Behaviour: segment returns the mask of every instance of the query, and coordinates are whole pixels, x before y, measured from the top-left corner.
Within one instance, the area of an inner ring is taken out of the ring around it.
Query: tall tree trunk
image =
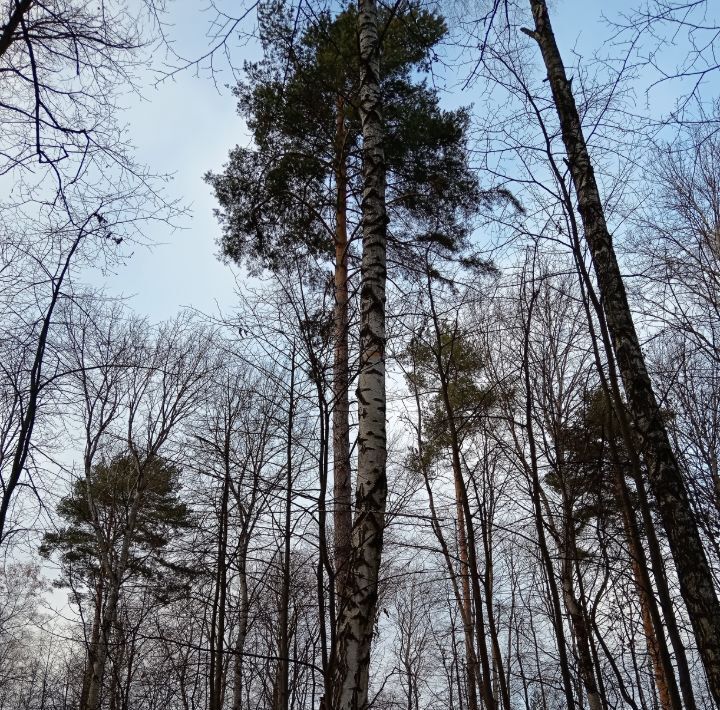
[[[575,710],[576,705],[567,653],[560,600],[551,557],[546,538],[541,506],[541,486],[539,477],[537,447],[534,433],[530,368],[529,363],[530,335],[533,312],[538,293],[534,291],[531,295],[528,311],[524,325],[523,342],[522,371],[525,390],[525,424],[530,461],[527,467],[531,485],[531,492],[536,531],[541,557],[544,564],[551,601],[553,626],[557,644],[560,667],[566,703],[569,710]]]
[[[546,68],[558,116],[586,239],[590,249],[616,358],[641,446],[647,458],[650,482],[668,538],[683,596],[715,703],[720,705],[720,604],[681,472],[667,433],[648,373],[632,318],[623,281],[606,221],[603,207],[573,94],[552,29],[545,0],[530,0],[535,30],[525,30],[539,45]]]
[[[127,655],[125,677],[125,681],[122,690],[122,710],[129,710],[130,704],[130,693],[133,682],[134,668],[137,651],[137,636],[138,628],[136,627],[131,631],[130,640],[127,646]]]
[[[358,19],[360,59],[360,113],[363,137],[363,164],[361,302],[359,400],[358,464],[356,494],[356,509],[353,528],[348,590],[340,605],[337,628],[333,686],[333,710],[363,710],[367,707],[370,653],[375,617],[387,495],[386,460],[385,333],[386,249],[387,217],[385,199],[385,177],[384,136],[380,82],[380,42],[376,0],[360,0]]]
[[[113,663],[109,693],[109,706],[108,710],[121,710],[122,702],[122,687],[120,679],[120,675],[125,658],[127,647],[127,643],[122,622],[115,623],[115,646],[117,650]]]
[[[443,382],[442,386],[452,445],[452,461],[456,485],[459,492],[459,501],[462,508],[467,537],[466,549],[468,554],[467,567],[469,573],[474,602],[476,643],[482,671],[479,678],[481,697],[486,708],[494,710],[497,706],[492,687],[492,675],[490,657],[487,646],[487,635],[485,627],[483,611],[483,602],[476,551],[475,532],[468,500],[466,487],[462,475],[457,430],[449,400],[447,382],[442,374]]]
[[[613,439],[613,432],[608,412],[608,420],[605,427],[615,474],[615,492],[622,515],[624,529],[628,544],[635,587],[638,594],[647,647],[653,670],[653,675],[662,710],[679,710],[683,707],[675,678],[674,671],[651,581],[641,538],[624,473],[620,465],[618,452]],[[690,702],[686,702],[687,710],[695,710],[694,700],[691,693]],[[672,618],[674,624],[674,614]]]
[[[492,687],[492,676],[483,613],[483,604],[477,559],[476,536],[461,463],[460,439],[453,405],[450,398],[450,386],[449,377],[442,353],[442,333],[433,295],[431,273],[428,265],[426,272],[428,292],[436,346],[434,350],[435,362],[440,383],[441,394],[450,436],[451,459],[456,497],[456,505],[459,510],[457,525],[464,525],[459,531],[458,538],[460,547],[461,569],[465,575],[469,574],[474,604],[476,645],[481,667],[478,680],[480,684],[480,693],[484,704],[490,710],[494,710],[497,706]],[[466,576],[463,580],[463,594],[465,594]]]
[[[452,587],[462,620],[466,656],[465,683],[468,700],[468,710],[479,710],[477,694],[479,669],[474,642],[474,632],[472,620],[472,603],[469,582],[469,571],[466,565],[460,568],[461,582],[458,583],[455,561],[449,550],[435,507],[434,497],[427,469],[421,464],[423,478],[427,494],[431,517],[431,526],[441,548]],[[416,427],[418,460],[423,462],[422,411],[419,391],[416,382],[413,391],[418,419],[417,429]],[[456,505],[458,536],[465,536],[464,514],[456,477]],[[460,665],[455,649],[455,634],[453,625],[453,653],[456,664],[456,675],[460,675]],[[458,680],[458,702],[461,710],[463,710],[462,684]],[[462,550],[462,544],[458,539],[458,545]]]
[[[337,594],[342,597],[349,564],[352,530],[350,450],[349,416],[348,311],[348,280],[347,257],[348,242],[347,227],[347,184],[345,108],[343,98],[338,96],[336,105],[335,166],[336,189],[335,270],[334,280],[335,294],[334,325],[333,419],[334,550]]]
[[[222,705],[223,687],[224,649],[227,563],[228,517],[228,507],[230,482],[229,443],[226,437],[225,456],[225,467],[219,515],[219,525],[216,556],[215,588],[214,593],[209,644],[210,648],[210,679],[209,710],[221,710]]]
[[[276,696],[276,710],[288,710],[289,692],[289,618],[291,563],[291,516],[292,494],[293,446],[293,433],[295,413],[295,344],[293,342],[290,367],[290,377],[286,440],[286,479],[284,525],[284,543],[282,555],[282,575],[278,629],[278,666]]]
[[[138,492],[131,508],[123,536],[123,542],[117,566],[113,569],[110,563],[110,555],[106,553],[103,565],[109,584],[107,601],[103,610],[98,647],[88,689],[87,710],[100,710],[100,699],[109,649],[111,633],[117,617],[117,610],[123,578],[127,569],[132,539],[134,535],[137,516],[142,494]]]
[[[470,590],[470,580],[468,562],[467,537],[466,533],[465,520],[462,503],[462,481],[458,478],[458,474],[454,466],[453,473],[456,503],[456,518],[458,554],[460,565],[460,572],[462,596],[461,603],[467,661],[468,710],[478,710],[477,692],[478,682],[478,666],[474,647],[472,619],[472,600]]]
[[[81,710],[86,710],[87,706],[88,696],[94,665],[100,641],[102,614],[102,609],[104,594],[104,579],[101,573],[96,585],[94,607],[94,613],[90,640],[87,651],[87,664],[84,675],[79,706]]]
[[[485,561],[485,572],[483,580],[483,584],[488,621],[488,627],[491,640],[495,693],[500,695],[505,710],[511,710],[510,691],[503,661],[498,632],[498,626],[493,606],[494,594],[494,563],[492,553],[492,534],[491,530],[492,520],[485,519],[485,510],[480,515],[481,532],[483,540],[483,546]]]
[[[321,390],[320,382],[318,381],[318,390],[320,438],[319,482],[317,515],[318,519],[318,542],[319,552],[316,571],[319,624],[319,636],[324,687],[324,697],[331,697],[332,673],[330,666],[336,643],[335,605],[334,580],[335,571],[330,560],[326,529],[327,525],[326,508],[326,499],[329,465],[328,453],[329,449],[330,413]],[[329,628],[329,644],[327,619],[328,615],[331,621]],[[329,583],[326,591],[325,582],[326,573]]]
[[[603,706],[596,679],[590,644],[590,633],[586,620],[586,613],[575,594],[573,576],[573,562],[577,554],[574,532],[571,527],[574,523],[572,512],[565,504],[564,525],[561,550],[562,561],[561,566],[563,595],[566,609],[572,625],[577,647],[577,657],[579,674],[586,693],[590,710],[602,710]]]
[[[647,501],[641,473],[641,464],[621,393],[605,316],[582,257],[582,252],[569,194],[565,192],[564,197],[572,225],[573,250],[589,326],[594,358],[602,390],[613,407],[630,461],[630,472],[634,480],[646,530],[650,556],[667,628],[675,652],[681,691],[686,710],[696,709],[685,651],[681,641],[669,592],[665,579],[662,559]],[[646,557],[635,513],[614,439],[614,429],[609,411],[604,425],[614,471],[615,492],[621,512],[631,558],[632,568],[640,603],[647,644],[653,666],[654,677],[663,708],[676,710],[683,708],[675,677],[675,671],[666,641],[664,628],[652,586]],[[607,358],[607,373],[600,357],[599,345],[601,341]],[[599,325],[599,336],[593,324],[591,304]]]
[[[647,649],[653,670],[653,676],[658,695],[661,710],[672,710],[673,706],[667,679],[660,656],[658,641],[654,628],[648,600],[649,596],[643,588],[643,582],[638,561],[633,556],[631,562],[634,582],[639,595],[641,614]]]
[[[242,692],[243,688],[242,681],[244,647],[246,638],[249,618],[249,600],[247,580],[247,556],[248,540],[246,536],[241,542],[238,557],[238,577],[239,589],[238,630],[233,652],[234,656],[232,710],[242,710]]]
[[[667,581],[663,553],[653,523],[653,519],[641,470],[639,458],[630,470],[635,484],[635,490],[646,534],[646,540],[650,558],[651,567],[663,616],[674,654],[682,698],[686,710],[695,710],[696,705],[689,666],[685,649],[680,633],[673,603],[673,599]],[[656,635],[659,641],[661,653],[665,644],[663,626],[656,627]],[[674,679],[670,678],[668,682],[672,695]],[[666,678],[671,675],[666,670]]]

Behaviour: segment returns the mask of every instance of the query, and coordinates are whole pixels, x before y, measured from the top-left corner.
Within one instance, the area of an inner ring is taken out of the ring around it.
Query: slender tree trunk
[[[659,695],[670,703],[669,707],[680,709],[683,701],[687,710],[695,710],[696,706],[687,659],[680,635],[665,574],[661,552],[650,511],[641,470],[641,464],[621,393],[605,316],[591,280],[583,262],[579,239],[569,194],[565,193],[566,207],[573,226],[573,249],[589,325],[594,357],[603,392],[613,407],[630,461],[630,473],[635,483],[637,498],[645,527],[652,569],[656,582],[658,596],[676,660],[682,698],[681,702],[675,677],[675,671],[665,637],[665,632],[653,589],[644,548],[633,505],[614,441],[611,421],[607,421],[608,440],[615,471],[615,488],[623,515],[623,522],[628,541],[635,579],[641,586],[637,587],[643,613],[648,614],[653,626],[653,637],[646,637],[649,649],[653,649],[656,654],[653,667]],[[598,347],[598,339],[602,343],[607,359],[607,373],[602,364]],[[599,339],[594,327],[590,307],[591,303],[598,320],[600,335]]]
[[[573,94],[552,29],[545,0],[530,0],[535,29],[526,31],[539,45],[546,68],[559,120],[586,238],[591,252],[613,347],[637,432],[649,465],[649,478],[669,541],[681,589],[707,676],[710,689],[716,703],[720,706],[720,605],[685,485],[652,386],[632,318],[622,277],[605,219],[603,207]]]
[[[665,623],[675,657],[680,688],[685,706],[685,710],[695,710],[696,706],[691,676],[684,645],[681,637],[670,590],[667,582],[662,550],[655,529],[643,478],[641,474],[640,463],[637,459],[631,469],[632,476],[646,534],[646,540],[649,553],[651,566]],[[665,645],[664,632],[661,625],[656,627],[656,634],[662,654]],[[673,692],[674,679],[668,681],[672,696]],[[666,670],[666,678],[670,675]]]
[[[436,512],[433,493],[426,467],[422,465],[422,472],[427,494],[431,517],[431,526],[441,548],[452,587],[462,620],[466,655],[465,682],[468,699],[468,710],[479,710],[477,694],[479,669],[475,650],[471,600],[469,584],[469,574],[466,567],[466,575],[458,585],[455,564],[450,552]],[[416,430],[418,458],[423,462],[422,413],[419,390],[415,384],[413,390],[418,418],[418,422]],[[460,491],[456,488],[456,511],[458,516],[457,525],[464,532],[464,514],[460,499]],[[457,655],[455,643],[455,633],[453,624],[453,651],[456,667],[456,675],[460,674],[460,665]],[[462,684],[458,683],[458,702],[461,710],[463,710]]]
[[[87,710],[100,710],[100,697],[105,670],[113,621],[116,615],[117,605],[119,597],[120,585],[119,580],[116,576],[112,581],[101,624],[101,631],[96,655],[92,668],[87,698]]]
[[[223,690],[223,660],[225,625],[225,611],[228,523],[228,508],[230,481],[229,447],[226,440],[225,453],[225,468],[219,514],[219,525],[216,558],[215,588],[214,593],[209,643],[210,647],[210,681],[209,710],[221,710]]]
[[[461,601],[467,661],[468,710],[477,710],[478,706],[477,693],[479,669],[474,647],[472,617],[472,599],[470,589],[470,577],[468,561],[467,537],[463,504],[463,494],[464,488],[459,467],[453,465],[453,474],[455,493],[457,541],[461,583],[462,597]]]
[[[129,514],[129,518],[124,533],[120,557],[116,568],[112,570],[107,559],[104,565],[109,582],[109,587],[107,600],[103,610],[99,642],[88,690],[87,710],[100,710],[100,698],[106,665],[112,628],[117,617],[117,608],[123,579],[128,564],[131,542],[134,534],[138,508],[140,504],[140,494],[138,493]]]
[[[87,710],[100,710],[100,700],[112,630],[117,618],[117,611],[123,579],[129,564],[131,547],[135,536],[138,514],[144,498],[145,468],[151,460],[146,459],[143,465],[138,464],[136,492],[127,514],[127,521],[123,531],[121,548],[115,566],[112,561],[113,557],[109,541],[105,540],[96,518],[93,523],[100,555],[102,572],[105,576],[108,587],[107,599],[103,609],[99,642],[88,689]],[[86,488],[89,507],[92,512],[95,508],[89,484]],[[90,480],[91,465],[90,460],[85,460],[86,480]]]
[[[119,622],[115,624],[115,633],[117,654],[113,660],[112,677],[109,692],[109,710],[121,710],[122,700],[122,688],[120,680],[120,674],[125,657],[127,644],[122,623]]]
[[[597,647],[597,643],[593,633],[592,615],[591,611],[588,607],[588,599],[586,594],[577,556],[574,561],[575,573],[578,579],[578,597],[583,611],[585,624],[588,631],[588,643],[591,656],[596,672],[596,677],[597,688],[604,710],[608,710],[609,706]]]
[[[590,710],[602,710],[603,706],[601,697],[598,691],[590,645],[590,634],[586,621],[586,614],[575,594],[573,578],[573,561],[577,553],[574,538],[573,532],[570,528],[573,524],[572,514],[567,505],[565,515],[563,541],[561,552],[562,556],[562,585],[565,604],[572,625],[577,647],[578,657],[578,669],[587,697]]]
[[[317,565],[317,584],[319,627],[319,637],[321,648],[321,659],[323,671],[324,697],[330,697],[332,674],[330,667],[336,643],[336,605],[336,596],[333,592],[335,584],[334,579],[335,571],[330,560],[326,529],[327,525],[326,508],[326,499],[329,464],[328,454],[329,450],[330,412],[324,398],[318,381],[318,397],[320,412],[320,447],[318,509],[318,537],[319,553]],[[329,580],[326,606],[325,574]],[[331,621],[329,626],[330,636],[328,643],[327,615]]]
[[[426,273],[430,306],[436,345],[434,352],[444,409],[450,435],[451,455],[457,506],[462,515],[458,515],[458,528],[463,522],[463,529],[459,530],[458,541],[462,547],[460,551],[461,566],[463,551],[466,557],[463,572],[469,573],[475,612],[475,632],[477,649],[482,671],[479,675],[480,693],[484,704],[490,710],[494,710],[497,706],[492,687],[492,675],[483,614],[483,602],[477,560],[475,531],[462,469],[460,454],[460,439],[449,390],[450,384],[442,353],[442,334],[433,296],[431,276],[428,268]],[[465,583],[462,591],[465,593]]]
[[[247,538],[241,542],[238,560],[239,571],[238,573],[239,593],[238,630],[234,648],[233,687],[232,710],[242,710],[242,689],[243,657],[249,617],[249,601],[246,566],[247,560]]]
[[[561,484],[562,494],[562,529],[556,532],[561,559],[561,581],[565,606],[572,628],[577,650],[577,660],[579,676],[586,693],[590,710],[603,710],[603,699],[598,686],[592,651],[592,642],[585,601],[582,592],[578,598],[575,587],[574,572],[577,568],[579,586],[582,580],[579,569],[573,501],[567,489],[565,473],[566,467],[565,452],[560,442],[556,440],[555,451],[555,472]]]
[[[358,461],[355,519],[353,529],[348,591],[340,606],[337,629],[333,685],[333,710],[366,710],[368,699],[369,663],[378,592],[378,581],[383,539],[387,491],[386,462],[385,332],[386,246],[387,217],[385,199],[385,178],[384,135],[380,81],[380,42],[376,0],[360,0],[358,19],[360,59],[360,110],[363,138],[363,181],[362,216],[363,250],[361,272],[361,320],[360,347]]]
[[[101,574],[96,586],[93,621],[91,631],[91,638],[88,646],[87,663],[84,675],[79,707],[82,710],[86,710],[87,706],[88,694],[94,665],[100,641],[102,614],[102,609],[104,593],[104,580]]]
[[[2,485],[0,501],[0,543],[3,543],[7,534],[6,525],[11,501],[15,490],[19,484],[30,452],[33,433],[40,405],[40,398],[43,388],[43,371],[54,311],[62,296],[66,278],[70,272],[72,260],[84,237],[87,223],[80,230],[62,264],[62,268],[51,281],[51,294],[47,309],[43,316],[29,376],[27,400],[20,408],[22,415],[18,424],[17,439],[9,473]],[[0,36],[0,57],[9,45],[3,47],[3,37],[7,32],[11,43],[14,30],[10,29],[16,17],[18,22],[22,21],[23,15],[31,8],[32,2],[22,2],[17,4],[11,16],[9,24],[4,27]]]
[[[129,710],[130,704],[130,692],[133,680],[134,666],[137,650],[137,627],[132,632],[128,646],[125,679],[122,690],[122,710]]]
[[[276,710],[288,710],[289,692],[289,618],[291,563],[291,516],[292,494],[293,446],[293,433],[295,413],[295,345],[293,344],[290,367],[290,379],[286,438],[286,479],[284,525],[284,543],[282,557],[282,575],[278,629],[278,665],[276,703]]]
[[[352,530],[350,448],[348,388],[349,384],[348,337],[347,198],[346,136],[344,99],[339,96],[336,103],[335,172],[337,196],[335,242],[335,268],[334,285],[335,289],[334,332],[335,339],[333,385],[333,440],[334,550],[337,594],[342,597],[349,564]]]
[[[449,549],[440,525],[434,502],[434,498],[427,472],[423,470],[423,475],[427,492],[431,516],[431,524],[436,537],[440,545],[462,621],[466,655],[465,678],[466,691],[468,696],[468,710],[478,710],[477,688],[479,684],[480,669],[475,647],[474,630],[471,604],[465,604],[465,599],[471,599],[468,585],[468,594],[466,598],[462,591],[462,585],[458,584],[454,561]],[[462,693],[459,693],[458,700],[462,707]],[[456,671],[460,672],[460,665],[458,661]]]
[[[449,415],[449,423],[452,445],[452,461],[456,478],[460,483],[460,499],[463,509],[467,532],[468,552],[468,566],[474,602],[476,643],[482,672],[479,679],[480,683],[480,692],[484,705],[489,710],[495,710],[497,705],[492,688],[492,674],[490,660],[490,655],[487,648],[487,635],[484,622],[482,594],[476,552],[475,533],[471,518],[465,483],[462,477],[457,432],[447,396],[447,384],[443,383],[443,387],[446,409]]]
[[[462,612],[467,662],[468,710],[478,710],[477,692],[478,682],[478,665],[474,647],[472,617],[472,600],[470,590],[470,580],[468,562],[467,539],[464,513],[462,503],[462,482],[458,477],[455,467],[453,473],[456,503],[458,556],[460,563],[460,571],[462,595]]]
[[[642,587],[643,583],[638,561],[633,557],[631,563],[635,585],[639,595],[641,614],[648,653],[650,658],[653,671],[653,676],[659,699],[660,707],[664,710],[672,710],[673,706],[666,677],[661,660],[657,637],[655,633],[648,602],[648,595]]]
[[[646,643],[653,670],[653,675],[662,710],[682,710],[682,704],[674,675],[674,671],[659,612],[653,592],[647,563],[634,511],[616,447],[614,443],[612,427],[608,421],[606,428],[615,475],[615,490],[622,516],[624,528],[628,544],[635,587],[639,598]],[[694,699],[692,704],[688,704],[687,710],[694,710]]]
[[[525,424],[530,458],[529,467],[532,499],[536,530],[540,552],[544,565],[550,594],[553,613],[552,618],[557,644],[563,686],[567,707],[571,710],[575,710],[576,705],[567,655],[559,593],[549,549],[547,543],[542,515],[541,496],[541,487],[538,468],[537,449],[534,432],[532,406],[532,394],[529,362],[530,332],[534,307],[538,291],[534,291],[528,306],[527,319],[524,326],[522,370],[525,389]]]
[[[509,687],[503,661],[493,603],[494,595],[494,564],[492,550],[492,514],[487,515],[488,507],[483,500],[482,504],[475,484],[475,493],[478,504],[481,508],[480,521],[485,563],[485,569],[483,584],[492,652],[493,670],[495,681],[495,694],[499,694],[503,702],[504,710],[511,710]]]

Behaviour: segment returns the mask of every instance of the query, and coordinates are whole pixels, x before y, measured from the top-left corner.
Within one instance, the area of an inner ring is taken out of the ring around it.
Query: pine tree
[[[143,478],[138,478],[134,459],[129,455],[120,455],[94,465],[88,478],[77,480],[70,493],[60,501],[56,510],[68,525],[44,536],[40,551],[46,557],[58,554],[63,575],[58,584],[75,589],[79,583],[90,589],[94,612],[87,652],[87,661],[81,700],[81,710],[95,710],[90,695],[91,684],[101,685],[111,636],[117,621],[117,601],[123,585],[132,578],[145,580],[158,600],[166,600],[187,581],[190,571],[167,558],[166,549],[174,533],[190,524],[189,510],[179,499],[179,470],[162,458],[155,458],[145,468]],[[115,603],[107,604],[111,596]],[[126,558],[124,566],[118,562]]]
[[[246,119],[254,144],[251,149],[236,147],[222,173],[206,175],[220,206],[216,212],[224,230],[219,246],[224,257],[258,271],[266,269],[280,273],[299,260],[309,276],[328,264],[333,270],[334,307],[333,440],[335,560],[339,593],[347,570],[352,525],[348,388],[350,383],[348,340],[350,297],[348,265],[355,256],[354,238],[359,226],[363,190],[358,11],[350,7],[335,17],[325,12],[298,34],[281,5],[272,4],[261,13],[261,28],[265,57],[261,62],[246,65],[247,80],[236,88],[239,114]],[[447,30],[443,18],[414,4],[396,14],[380,9],[377,20],[383,29],[381,90],[384,104],[387,228],[390,260],[407,267],[413,262],[413,244],[420,243],[451,253],[467,238],[471,214],[484,198],[469,166],[465,141],[470,117],[465,110],[445,111],[440,108],[437,91],[415,77],[429,69],[430,55]]]

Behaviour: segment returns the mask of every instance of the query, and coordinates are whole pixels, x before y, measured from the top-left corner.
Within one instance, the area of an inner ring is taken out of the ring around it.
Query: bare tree
[[[720,608],[711,573],[693,514],[685,485],[654,393],[628,303],[624,284],[605,219],[603,206],[573,95],[553,32],[545,1],[531,0],[535,28],[526,32],[538,43],[545,64],[562,132],[587,242],[591,250],[607,322],[630,408],[643,450],[649,461],[649,476],[671,547],[680,582],[682,595],[688,610],[713,695],[720,704]]]
[[[180,319],[153,332],[136,321],[123,331],[116,312],[111,318],[91,319],[74,333],[72,354],[77,364],[75,375],[79,396],[78,420],[85,434],[83,468],[90,524],[96,538],[97,552],[104,585],[99,625],[92,643],[92,662],[87,687],[85,706],[88,710],[99,709],[112,632],[116,623],[121,594],[130,567],[141,515],[147,496],[151,495],[153,475],[175,430],[197,404],[206,384],[211,365],[209,358],[210,333],[198,329],[187,319]],[[128,497],[118,530],[109,536],[101,508],[93,496],[95,472],[101,456],[122,453],[128,487]]]

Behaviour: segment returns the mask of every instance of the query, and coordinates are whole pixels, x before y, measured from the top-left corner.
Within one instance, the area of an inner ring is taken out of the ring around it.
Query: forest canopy
[[[707,0],[635,0],[605,3],[487,0],[478,3],[265,1],[192,7],[164,0],[0,0],[0,394],[0,708],[27,710],[573,710],[720,708],[720,65],[720,8]]]

